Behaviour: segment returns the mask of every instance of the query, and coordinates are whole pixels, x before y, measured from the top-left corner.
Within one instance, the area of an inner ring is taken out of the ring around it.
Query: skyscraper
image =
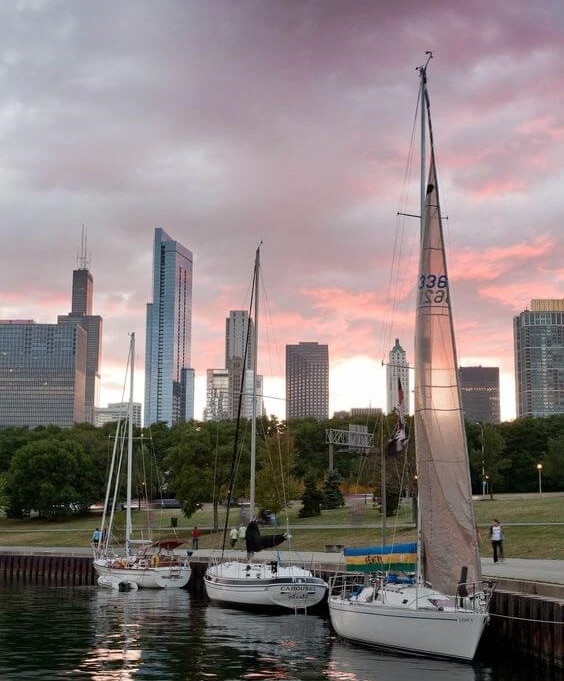
[[[386,368],[387,394],[387,412],[391,413],[397,408],[399,403],[398,386],[398,378],[401,383],[404,403],[404,414],[410,414],[410,394],[409,365],[406,358],[406,353],[400,344],[399,339],[395,338],[395,344],[389,353],[388,364]]]
[[[459,367],[460,387],[464,416],[467,421],[485,423],[485,422],[498,424],[500,420],[500,394],[499,367],[487,367],[478,366],[474,367]]]
[[[205,418],[209,420],[236,419],[239,415],[243,418],[251,418],[252,414],[253,374],[254,358],[255,326],[247,311],[241,310],[231,310],[225,324],[225,369],[208,369],[207,378],[207,401]],[[262,376],[256,375],[256,412],[258,416],[263,413],[263,381]],[[239,402],[241,402],[241,409],[239,414]]]
[[[144,422],[146,426],[158,422],[165,422],[171,426],[182,420],[193,418],[193,407],[194,373],[189,371],[191,363],[192,276],[193,260],[191,251],[172,239],[162,228],[156,228],[154,236],[153,269],[153,301],[147,304],[146,329],[145,378],[145,415]]]
[[[23,426],[33,427],[51,424],[66,428],[84,421],[87,353],[87,334],[81,324],[37,324],[32,320],[0,320],[0,427]]]
[[[100,375],[100,366],[102,335],[102,317],[97,315],[92,315],[93,287],[93,277],[88,268],[85,234],[83,230],[80,255],[78,257],[78,267],[73,272],[72,297],[71,312],[67,315],[58,315],[58,324],[78,324],[86,331],[86,370],[84,416],[84,421],[93,424],[95,423],[95,408],[98,402]]]
[[[320,420],[328,419],[329,413],[329,368],[328,345],[321,345],[317,342],[300,342],[296,345],[286,345],[286,419],[311,417]]]
[[[533,416],[542,417],[564,413],[564,299],[533,299],[529,308],[513,318],[517,417]]]

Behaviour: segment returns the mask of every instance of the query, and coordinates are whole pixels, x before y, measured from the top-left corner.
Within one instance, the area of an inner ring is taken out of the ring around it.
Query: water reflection
[[[326,678],[330,681],[434,681],[441,679],[455,679],[459,681],[475,681],[475,672],[472,666],[464,663],[451,662],[413,657],[406,657],[355,647],[334,638],[331,645],[331,651]]]
[[[562,679],[562,673],[519,658],[514,651],[496,646],[493,658],[483,657],[473,665],[392,655],[352,646],[337,640],[324,616],[286,613],[269,615],[225,609],[191,597],[186,590],[142,590],[126,593],[92,587],[60,588],[23,585],[0,588],[0,681],[62,680],[85,681],[132,681],[154,679],[161,681],[255,681],[277,679],[292,681],[450,681],[454,678],[464,681],[540,681]]]

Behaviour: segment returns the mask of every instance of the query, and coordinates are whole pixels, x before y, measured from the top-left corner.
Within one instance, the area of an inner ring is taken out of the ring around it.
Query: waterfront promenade
[[[484,578],[496,580],[512,580],[559,585],[564,586],[564,560],[530,559],[509,558],[495,564],[492,558],[482,558],[482,570]],[[260,554],[261,559],[268,560],[278,559],[282,561],[292,560],[319,566],[328,571],[334,571],[340,568],[344,570],[343,558],[341,553],[334,552],[264,551]],[[86,556],[92,555],[91,549],[83,547],[44,547],[22,546],[2,546],[0,550],[0,554],[33,555]],[[216,558],[222,554],[219,550],[202,549],[192,552],[189,548],[176,551],[181,554],[191,551],[193,561],[207,563],[212,556]],[[246,554],[242,551],[227,549],[223,554],[225,559],[236,558],[243,558]]]

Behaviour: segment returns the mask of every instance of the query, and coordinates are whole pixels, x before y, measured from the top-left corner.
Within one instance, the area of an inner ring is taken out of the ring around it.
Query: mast
[[[259,297],[260,259],[260,244],[256,251],[254,271],[254,336],[252,350],[252,411],[251,434],[251,451],[250,474],[250,518],[253,519],[255,514],[255,502],[256,448],[256,426],[257,410],[256,406],[257,380],[258,340],[258,319]]]
[[[130,390],[128,406],[128,426],[127,459],[127,482],[126,513],[126,542],[125,540],[126,555],[129,555],[130,544],[132,531],[132,521],[131,506],[132,498],[131,494],[132,490],[132,460],[133,438],[133,402],[134,380],[135,333],[132,331],[130,343],[130,358],[129,362],[130,376]]]

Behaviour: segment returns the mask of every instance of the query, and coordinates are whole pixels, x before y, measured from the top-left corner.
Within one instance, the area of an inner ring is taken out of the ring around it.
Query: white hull
[[[426,587],[406,586],[400,587],[386,587],[376,592],[377,596],[372,600],[365,594],[374,593],[373,587],[367,588],[357,597],[341,593],[331,595],[328,602],[331,623],[338,635],[345,639],[367,645],[412,654],[455,659],[470,661],[474,658],[481,636],[489,618],[487,612],[478,611],[464,607],[455,607],[453,602],[445,596]]]
[[[270,563],[246,563],[230,562],[209,566],[204,579],[207,594],[210,600],[226,604],[241,606],[262,607],[272,606],[294,610],[303,610],[313,607],[322,601],[326,594],[328,587],[327,583],[319,577],[315,577],[309,570],[295,566],[282,566]]]
[[[189,565],[183,564],[168,566],[153,567],[133,564],[122,567],[119,560],[102,558],[94,560],[94,567],[98,577],[98,583],[103,586],[110,586],[117,584],[114,588],[119,588],[119,583],[127,583],[134,584],[139,588],[161,589],[166,588],[181,588],[187,585],[191,575],[191,569]]]

